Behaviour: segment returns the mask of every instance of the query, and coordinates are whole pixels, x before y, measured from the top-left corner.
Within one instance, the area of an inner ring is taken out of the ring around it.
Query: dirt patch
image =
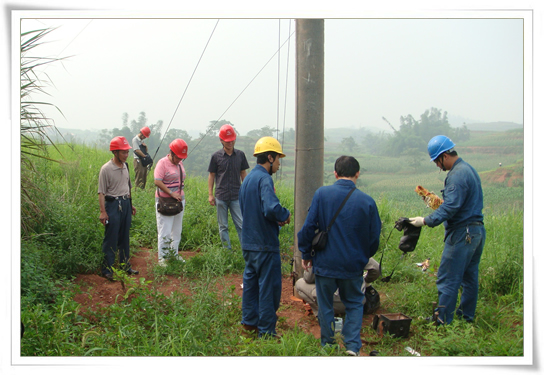
[[[291,277],[284,277],[282,281],[282,293],[278,317],[278,333],[291,330],[297,327],[308,334],[312,334],[317,340],[320,336],[320,328],[317,320],[309,308],[304,306],[304,302],[293,295],[293,283]],[[73,298],[82,306],[80,314],[90,310],[95,311],[101,307],[106,307],[115,303],[122,301],[125,293],[120,282],[110,282],[99,275],[77,275],[75,282],[80,288],[81,292]],[[153,280],[152,268],[155,264],[154,255],[149,249],[142,248],[134,254],[131,260],[132,267],[141,273],[137,276],[149,280]],[[183,277],[165,276],[167,280],[161,281],[160,286],[154,286],[167,297],[175,291],[191,296],[190,280]],[[219,293],[225,289],[234,286],[234,293],[242,297],[242,275],[227,275],[216,286]],[[371,325],[374,314],[365,314],[363,320],[363,326]],[[199,252],[181,252],[185,260],[193,256]],[[363,347],[361,353],[365,356],[365,343],[363,340]],[[386,313],[380,309],[375,314]]]
[[[498,184],[505,185],[509,187],[522,186],[524,177],[523,174],[518,171],[519,168],[517,169],[513,167],[500,167],[495,170],[484,172],[480,174],[483,184]]]

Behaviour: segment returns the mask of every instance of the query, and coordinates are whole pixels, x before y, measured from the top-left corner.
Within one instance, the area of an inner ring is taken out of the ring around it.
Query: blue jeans
[[[246,264],[243,276],[242,319],[241,323],[244,324],[258,327],[259,337],[265,334],[272,335],[276,334],[277,311],[280,303],[282,288],[281,261],[279,252],[249,251],[243,249],[243,256]]]
[[[342,331],[344,338],[344,343],[346,350],[350,350],[358,353],[362,345],[360,335],[363,317],[363,302],[364,295],[361,290],[363,282],[363,276],[352,279],[335,279],[316,275],[315,279],[318,308],[318,317],[321,333],[321,345],[324,346],[334,344],[334,319],[333,296],[336,290],[339,289],[340,298],[344,305],[346,313]]]
[[[231,246],[228,229],[228,212],[230,209],[231,216],[237,232],[239,240],[241,241],[243,219],[240,207],[239,200],[227,201],[223,201],[216,198],[217,216],[218,223],[219,227],[220,238],[222,242],[224,247],[231,249]]]
[[[436,282],[438,293],[439,305],[444,307],[438,307],[439,317],[444,323],[449,324],[453,319],[454,313],[468,321],[473,321],[477,304],[479,283],[478,278],[480,261],[486,237],[485,227],[481,225],[469,225],[468,230],[471,239],[469,243],[466,241],[467,227],[458,228],[449,233],[446,239]],[[456,307],[459,291],[462,286],[460,303],[456,311]]]
[[[117,253],[119,253],[119,264],[124,263],[124,269],[127,270],[131,267],[129,260],[130,256],[129,243],[129,231],[131,226],[132,216],[132,209],[130,200],[105,201],[105,208],[108,215],[108,223],[105,227],[105,233],[102,245],[102,249],[104,254],[104,259],[102,267],[102,274],[112,273],[112,266],[114,265]]]

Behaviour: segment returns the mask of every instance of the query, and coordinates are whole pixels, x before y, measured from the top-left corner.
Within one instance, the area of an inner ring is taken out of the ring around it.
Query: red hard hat
[[[146,126],[141,129],[140,130],[141,133],[147,138],[149,138],[151,132],[149,127]]]
[[[187,154],[188,146],[186,142],[182,139],[178,138],[171,142],[169,146],[170,149],[178,158],[185,159],[187,158]]]
[[[119,150],[127,150],[132,148],[126,138],[122,136],[117,136],[112,139],[110,143],[110,151]]]
[[[226,142],[230,142],[236,140],[236,133],[234,129],[231,125],[227,124],[224,124],[220,129],[219,134],[219,138],[224,141]]]

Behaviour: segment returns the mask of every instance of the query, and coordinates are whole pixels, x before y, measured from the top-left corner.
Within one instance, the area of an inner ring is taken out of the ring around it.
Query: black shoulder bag
[[[150,165],[151,166],[153,165],[153,161],[151,157],[148,153],[147,150],[147,146],[141,145],[140,146],[140,151],[146,156],[142,157],[138,156],[142,164],[142,166],[146,167]]]
[[[182,201],[178,201],[177,199],[170,197],[163,197],[160,195],[160,191],[157,186],[158,202],[157,207],[157,211],[161,214],[167,216],[173,216],[178,214],[183,211],[183,205]],[[180,172],[180,192],[183,185],[183,180],[182,182],[183,177],[181,168],[178,163],[178,167]]]
[[[317,231],[312,241],[312,247],[311,256],[314,257],[316,252],[324,250],[328,240],[328,233],[341,210],[347,201],[350,196],[356,188],[353,188],[347,195],[335,214],[325,231]]]

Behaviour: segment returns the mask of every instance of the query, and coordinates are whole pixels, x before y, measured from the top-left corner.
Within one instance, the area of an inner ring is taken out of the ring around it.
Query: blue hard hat
[[[429,141],[428,146],[428,152],[432,163],[439,156],[444,152],[448,151],[454,148],[455,144],[451,140],[451,139],[443,135],[439,135],[434,137]]]

